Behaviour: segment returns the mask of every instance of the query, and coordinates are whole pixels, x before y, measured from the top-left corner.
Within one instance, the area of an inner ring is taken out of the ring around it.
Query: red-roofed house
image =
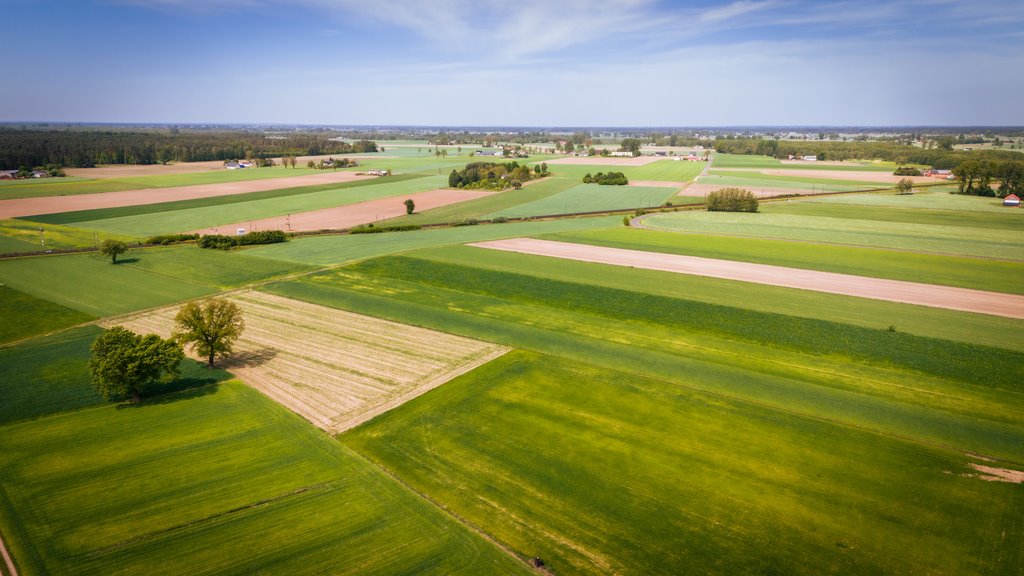
[[[1010,194],[1003,199],[1003,206],[1009,206],[1016,207],[1020,206],[1021,201],[1019,197],[1014,194]]]

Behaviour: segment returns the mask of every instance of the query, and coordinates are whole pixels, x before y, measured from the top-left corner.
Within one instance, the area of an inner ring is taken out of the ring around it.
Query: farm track
[[[759,264],[613,248],[521,238],[468,244],[477,247],[574,260],[702,276],[823,292],[1019,319],[1024,319],[1024,296],[953,287],[942,286]]]
[[[337,434],[362,423],[505,353],[508,349],[493,344],[302,302],[266,293],[246,291],[227,296],[242,308],[247,325],[224,367],[248,384],[331,434]],[[120,325],[138,332],[171,336],[176,305],[100,322],[102,326]]]
[[[2,555],[6,568],[6,572],[0,570],[0,574],[5,574],[8,576],[18,576],[18,572],[1,536],[0,538],[0,555]]]

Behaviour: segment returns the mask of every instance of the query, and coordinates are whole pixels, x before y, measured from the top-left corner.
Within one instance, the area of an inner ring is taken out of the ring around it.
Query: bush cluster
[[[908,166],[901,166],[895,170],[893,174],[900,176],[923,176],[922,172],[918,169],[914,167]]]
[[[510,187],[518,188],[535,176],[539,177],[543,174],[538,171],[532,172],[528,166],[513,161],[508,163],[476,162],[467,164],[463,170],[454,170],[450,173],[448,183],[451,188],[492,189],[504,189]],[[543,175],[546,175],[546,165]]]
[[[366,234],[390,232],[396,232],[420,230],[422,226],[413,224],[407,225],[401,225],[383,226],[377,227],[372,224],[351,229],[349,234]]]
[[[743,212],[758,212],[758,199],[753,193],[747,190],[736,188],[724,188],[708,194],[706,203],[708,211]]]
[[[169,234],[167,235],[160,235],[149,237],[143,241],[143,245],[166,245],[197,240],[200,238],[200,234]]]
[[[278,230],[251,232],[246,234],[237,236],[217,235],[205,235],[200,238],[199,245],[201,248],[205,248],[227,250],[238,246],[279,243],[287,240],[285,232]]]
[[[598,172],[596,175],[586,174],[583,179],[583,183],[593,183],[603,185],[628,185],[628,178],[621,172],[612,172],[606,173]]]

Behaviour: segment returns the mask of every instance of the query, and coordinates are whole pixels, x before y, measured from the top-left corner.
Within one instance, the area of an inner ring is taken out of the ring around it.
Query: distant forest
[[[0,127],[0,169],[54,165],[66,167],[91,167],[101,164],[160,164],[174,161],[181,162],[265,158],[270,157],[375,152],[379,149],[373,141],[362,140],[352,143],[331,140],[329,135],[299,132],[270,136],[261,132],[180,130],[173,129],[141,131],[97,130],[31,130]]]

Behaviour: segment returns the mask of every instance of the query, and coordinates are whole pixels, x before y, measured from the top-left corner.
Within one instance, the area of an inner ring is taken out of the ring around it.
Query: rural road
[[[1024,296],[936,285],[732,261],[523,238],[471,243],[476,247],[582,261],[694,275],[837,294],[1020,319],[1024,319]]]
[[[165,188],[157,188],[101,193],[0,200],[0,219],[86,210],[152,204],[182,200],[240,194],[305,186],[347,182],[375,177],[371,176],[358,176],[352,172],[328,172],[319,174],[222,183]]]

